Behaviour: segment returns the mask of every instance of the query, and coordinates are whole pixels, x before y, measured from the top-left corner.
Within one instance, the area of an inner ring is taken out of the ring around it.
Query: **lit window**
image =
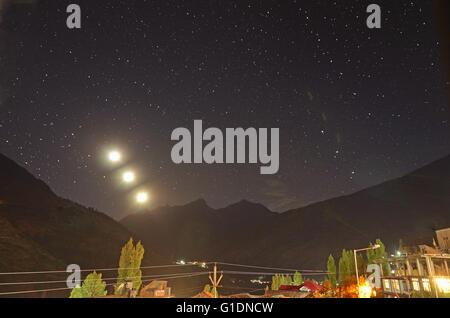
[[[398,280],[394,280],[393,283],[394,288],[396,291],[400,290],[399,282]]]
[[[448,294],[450,294],[450,280],[449,278],[445,278],[441,277],[443,278],[437,278],[435,279],[438,289],[442,292]]]
[[[420,283],[419,285],[418,279],[412,279],[413,290],[414,289],[416,291],[420,291]]]
[[[431,292],[431,288],[430,283],[428,279],[423,279],[422,282],[424,290],[429,292],[430,290]]]

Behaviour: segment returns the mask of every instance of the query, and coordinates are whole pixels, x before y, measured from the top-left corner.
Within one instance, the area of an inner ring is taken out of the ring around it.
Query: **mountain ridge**
[[[147,212],[129,215],[117,222],[105,214],[59,197],[42,181],[31,175],[27,170],[0,154],[0,226],[7,237],[0,240],[0,268],[12,270],[42,269],[42,265],[78,263],[84,267],[108,266],[117,262],[121,247],[131,235],[142,240],[147,252],[143,264],[149,263],[149,258],[175,260],[180,258],[195,259],[209,259],[266,265],[301,266],[322,269],[330,252],[337,258],[341,250],[365,246],[378,237],[392,246],[399,238],[430,242],[435,228],[450,226],[450,155],[435,161],[406,175],[344,196],[333,198],[281,213],[273,212],[262,204],[241,200],[222,208],[215,209],[209,206],[204,199],[198,199],[183,205],[159,207]],[[15,246],[20,249],[16,256],[13,252]]]
[[[388,245],[393,246],[401,239],[411,242],[422,242],[431,243],[435,228],[450,226],[450,156],[446,156],[405,175],[347,195],[330,199],[280,213],[273,212],[262,205],[245,201],[240,201],[218,209],[199,206],[199,210],[184,209],[182,205],[174,207],[159,207],[159,218],[166,221],[145,219],[146,213],[130,215],[119,221],[143,237],[144,242],[152,242],[157,238],[150,233],[157,231],[160,244],[154,247],[162,253],[168,250],[171,258],[185,257],[194,259],[207,257],[229,261],[250,262],[270,265],[323,267],[329,254],[333,253],[337,258],[342,248],[350,249],[365,246],[379,238],[385,241]],[[179,229],[180,233],[171,231],[169,235],[164,235],[164,229]],[[265,251],[270,251],[274,256],[269,256]],[[158,225],[163,228],[155,229]]]
[[[2,235],[0,235],[0,271],[14,271],[53,270],[60,265],[63,269],[69,264],[77,264],[84,268],[115,267],[118,263],[121,249],[130,237],[139,238],[135,234],[107,215],[92,208],[87,208],[79,204],[57,196],[46,183],[35,177],[24,168],[0,153],[0,227]],[[143,263],[148,264],[152,261],[158,262],[162,259],[148,250]]]
[[[450,160],[450,154],[443,157],[432,161],[421,167],[414,169],[409,172],[402,175],[398,177],[380,182],[367,187],[348,194],[341,195],[333,197],[323,200],[319,201],[315,201],[307,204],[285,210],[280,212],[271,210],[270,208],[261,203],[256,202],[246,199],[241,199],[238,201],[230,203],[223,207],[213,208],[209,206],[205,198],[201,197],[194,199],[182,204],[170,205],[162,205],[151,209],[133,213],[128,214],[124,216],[118,220],[120,222],[130,216],[138,214],[144,214],[162,208],[182,207],[188,205],[200,202],[205,205],[212,209],[217,210],[221,210],[229,208],[231,206],[242,203],[251,203],[263,206],[266,209],[273,213],[280,214],[286,213],[292,211],[308,207],[322,202],[339,198],[348,197],[371,188],[377,187],[377,186],[403,177],[412,174],[416,174],[429,165],[439,164],[444,162]]]

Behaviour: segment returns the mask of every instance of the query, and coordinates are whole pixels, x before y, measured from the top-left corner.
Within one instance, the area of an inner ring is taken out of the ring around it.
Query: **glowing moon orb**
[[[110,153],[109,151],[108,157],[111,162],[116,162],[120,161],[121,157],[121,154],[117,151],[111,151]]]
[[[148,194],[145,192],[140,192],[136,195],[136,199],[139,204],[142,204],[148,201]]]
[[[124,182],[129,183],[133,182],[135,179],[135,174],[131,171],[127,171],[123,173],[122,178]]]

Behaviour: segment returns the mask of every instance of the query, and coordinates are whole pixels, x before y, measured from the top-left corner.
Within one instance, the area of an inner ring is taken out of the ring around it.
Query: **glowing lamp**
[[[145,192],[140,192],[136,195],[136,199],[137,203],[142,204],[148,201],[148,194]]]
[[[112,162],[119,162],[121,159],[121,154],[117,151],[110,151],[108,155],[108,159]]]
[[[123,173],[122,178],[124,182],[129,183],[133,182],[135,179],[135,174],[131,171],[127,171]]]

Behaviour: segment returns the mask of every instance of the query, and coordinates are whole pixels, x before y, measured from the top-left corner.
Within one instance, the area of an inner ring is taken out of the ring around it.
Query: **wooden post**
[[[210,274],[209,278],[213,286],[213,290],[214,298],[217,298],[217,287],[219,287],[219,284],[223,276],[223,273],[221,273],[221,275],[217,281],[217,266],[215,262],[214,265],[213,277],[212,279]]]

